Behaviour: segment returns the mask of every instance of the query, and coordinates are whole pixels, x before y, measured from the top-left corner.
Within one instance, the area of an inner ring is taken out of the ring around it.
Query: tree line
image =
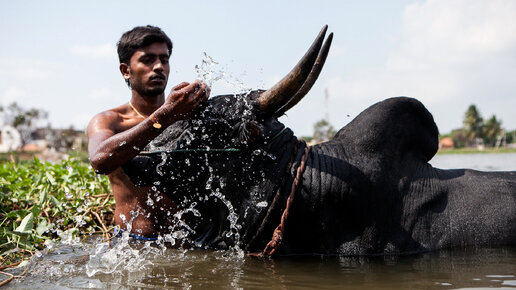
[[[454,147],[457,148],[482,146],[491,147],[498,147],[505,144],[513,143],[516,134],[516,130],[510,131],[509,132],[502,128],[502,121],[493,115],[485,121],[476,106],[473,104],[469,106],[464,115],[463,124],[462,128],[452,130],[450,134],[446,135],[452,139],[454,143]]]

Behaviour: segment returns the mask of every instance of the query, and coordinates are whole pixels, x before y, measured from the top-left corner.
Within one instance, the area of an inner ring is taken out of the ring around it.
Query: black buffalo
[[[154,187],[169,196],[182,208],[177,227],[171,230],[177,236],[185,236],[194,246],[206,248],[225,248],[238,246],[248,252],[266,255],[300,254],[363,255],[409,253],[456,247],[516,245],[516,172],[483,172],[467,169],[443,170],[432,167],[428,162],[438,150],[438,130],[430,112],[416,99],[404,97],[387,99],[368,108],[342,129],[328,142],[308,147],[277,119],[300,100],[313,85],[324,63],[332,38],[331,33],[324,43],[325,27],[310,49],[297,66],[283,80],[267,91],[253,91],[247,94],[218,96],[211,98],[195,117],[174,124],[151,143],[148,152],[143,152],[123,167],[135,184]]]

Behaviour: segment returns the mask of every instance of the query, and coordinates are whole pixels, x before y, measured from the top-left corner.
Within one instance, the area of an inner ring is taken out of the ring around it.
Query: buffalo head
[[[240,94],[221,95],[210,98],[191,119],[176,122],[150,143],[146,150],[122,168],[136,184],[142,186],[151,186],[166,194],[185,210],[181,212],[180,223],[192,241],[198,245],[220,247],[238,244],[245,245],[252,239],[267,214],[272,215],[269,209],[279,188],[289,181],[284,180],[296,158],[297,149],[304,147],[304,143],[300,145],[290,129],[286,128],[277,119],[301,100],[307,93],[315,82],[327,57],[333,36],[331,32],[324,42],[327,27],[325,25],[307,52],[295,67],[281,80],[269,90],[255,90]]]

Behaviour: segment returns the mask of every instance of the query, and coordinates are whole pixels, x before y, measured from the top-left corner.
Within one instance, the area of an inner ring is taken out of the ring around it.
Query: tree
[[[485,144],[494,147],[497,141],[498,136],[500,136],[503,132],[503,131],[501,127],[501,121],[496,119],[495,115],[494,114],[491,118],[486,121],[482,129],[482,135],[484,143]]]
[[[455,148],[462,148],[466,146],[468,141],[467,134],[465,130],[463,129],[454,129],[456,130],[452,130],[451,134],[450,134]]]
[[[465,117],[463,123],[464,129],[466,132],[467,138],[470,143],[474,142],[477,138],[481,138],[482,134],[483,120],[475,105],[470,105],[465,114]]]
[[[43,110],[33,108],[29,109],[25,109],[20,106],[15,102],[5,107],[0,107],[0,114],[1,112],[5,124],[11,125],[18,130],[21,134],[23,142],[26,143],[30,138],[30,134],[35,128],[37,121],[45,119],[48,117],[48,113]]]
[[[330,125],[328,121],[324,119],[322,119],[314,124],[314,129],[313,140],[316,141],[323,141],[331,139],[336,134],[336,130],[334,129],[332,125]]]
[[[505,136],[507,144],[510,144],[516,142],[516,130],[514,130],[512,131],[504,133],[506,134]]]

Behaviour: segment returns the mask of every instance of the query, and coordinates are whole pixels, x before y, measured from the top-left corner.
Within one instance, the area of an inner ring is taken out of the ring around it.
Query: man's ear
[[[121,73],[123,76],[124,80],[128,81],[130,78],[130,66],[125,63],[120,63],[120,64],[119,68]]]

